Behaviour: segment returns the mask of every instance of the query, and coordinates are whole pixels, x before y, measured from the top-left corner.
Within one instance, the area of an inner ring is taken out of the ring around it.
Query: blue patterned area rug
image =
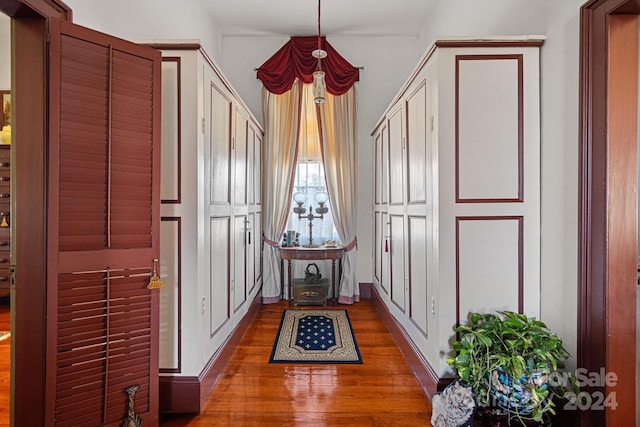
[[[301,363],[324,364],[360,364],[362,360],[349,318],[346,310],[323,310],[285,310],[283,315],[270,358],[270,363]]]

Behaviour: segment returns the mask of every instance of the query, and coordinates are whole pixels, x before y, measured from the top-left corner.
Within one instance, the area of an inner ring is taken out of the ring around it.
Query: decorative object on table
[[[283,236],[283,238],[281,246],[284,247],[292,247],[299,246],[299,233],[298,233],[294,230],[287,230]]]
[[[10,332],[6,331],[0,331],[0,341],[2,341],[6,339],[10,338],[11,335]]]
[[[309,243],[303,247],[318,247],[318,245],[313,243],[313,238],[312,229],[313,225],[312,221],[315,219],[324,219],[324,214],[328,213],[328,207],[324,205],[328,200],[328,195],[324,192],[318,192],[315,196],[315,200],[320,206],[314,210],[318,215],[313,215],[313,208],[311,204],[309,206],[309,210],[308,214],[303,204],[307,201],[307,194],[302,192],[298,192],[294,194],[293,198],[297,205],[293,209],[294,213],[298,214],[298,219],[306,218],[309,222]]]
[[[337,241],[333,240],[327,240],[325,243],[325,247],[332,248],[338,247],[337,246]]]
[[[360,364],[362,360],[349,318],[346,310],[296,310],[284,310],[270,358],[270,363],[306,363],[329,364]]]
[[[309,263],[306,268],[305,271],[305,276],[304,281],[308,284],[312,284],[319,283],[322,277],[322,275],[319,270],[318,265],[314,263]],[[310,270],[312,266],[315,271]]]
[[[472,386],[477,398],[478,408],[501,409],[506,412],[510,419],[515,418],[520,424],[525,425],[527,420],[541,422],[553,413],[554,397],[564,397],[569,390],[565,389],[562,384],[549,384],[549,378],[569,356],[560,338],[541,321],[510,311],[500,311],[499,314],[469,313],[469,323],[456,328],[456,339],[451,345],[455,355],[447,359],[448,364],[453,367],[464,384]]]
[[[432,403],[432,413],[431,424],[435,427],[469,427],[473,425],[473,417],[476,407],[476,399],[472,387],[462,384],[459,380],[455,380],[444,389],[442,393],[437,393],[433,396]]]

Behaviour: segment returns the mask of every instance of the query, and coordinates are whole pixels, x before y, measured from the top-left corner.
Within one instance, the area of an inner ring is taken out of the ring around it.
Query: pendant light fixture
[[[322,71],[321,60],[327,56],[327,52],[322,49],[320,20],[321,14],[321,0],[318,0],[318,28],[317,49],[312,51],[312,56],[317,59],[317,65],[316,70],[313,74],[313,85],[314,103],[321,104],[325,102],[326,85],[325,82],[325,73]]]

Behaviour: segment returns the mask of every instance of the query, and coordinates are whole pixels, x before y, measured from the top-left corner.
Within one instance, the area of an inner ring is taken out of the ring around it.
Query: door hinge
[[[434,115],[430,116],[430,132],[433,132],[434,130],[434,116],[432,116]]]
[[[204,135],[205,133],[205,119],[206,118],[202,117],[201,122],[201,129],[202,129],[201,131]]]

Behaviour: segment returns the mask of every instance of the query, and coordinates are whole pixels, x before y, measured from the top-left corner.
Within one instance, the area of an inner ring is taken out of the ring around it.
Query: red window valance
[[[289,41],[260,67],[257,71],[257,78],[261,80],[266,89],[275,94],[281,94],[290,90],[296,78],[307,84],[311,84],[313,80],[313,73],[317,67],[317,59],[312,56],[312,51],[317,48],[318,40],[316,36],[306,36],[304,37],[291,37]],[[322,60],[322,69],[325,73],[325,78],[327,91],[333,95],[341,95],[347,92],[359,78],[359,69],[353,66],[346,60],[322,37],[321,41],[323,49],[327,52],[327,57]]]

